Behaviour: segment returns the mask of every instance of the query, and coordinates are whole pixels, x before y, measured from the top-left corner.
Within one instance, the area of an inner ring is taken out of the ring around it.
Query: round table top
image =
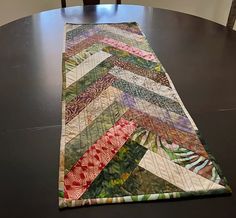
[[[0,116],[1,149],[0,154],[1,177],[0,182],[1,191],[0,210],[0,217],[81,217],[141,217],[157,215],[168,217],[199,217],[232,217],[236,212],[236,201],[234,196],[188,200],[182,200],[142,203],[103,205],[59,211],[57,193],[61,120],[61,70],[64,24],[68,22],[79,23],[104,23],[134,21],[138,22],[155,52],[171,77],[183,101],[205,138],[212,152],[218,161],[233,190],[236,190],[236,171],[232,169],[235,160],[236,146],[236,84],[236,32],[215,23],[196,17],[176,12],[139,6],[115,5],[101,5],[97,6],[76,7],[47,11],[21,19],[0,27],[0,95],[1,99]]]

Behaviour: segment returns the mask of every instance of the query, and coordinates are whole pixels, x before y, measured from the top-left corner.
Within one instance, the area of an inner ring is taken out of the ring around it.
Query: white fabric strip
[[[60,160],[59,177],[59,188],[60,190],[64,190],[64,158],[65,142],[65,137],[66,139],[65,130],[65,103],[66,102],[62,101],[62,124],[61,133],[60,150]]]
[[[121,95],[122,91],[112,87],[110,87],[105,90],[85,108],[75,117],[66,125],[66,132],[65,143],[67,143],[77,135],[83,130],[95,119],[109,106],[113,103],[115,99]]]
[[[115,67],[111,69],[109,73],[119,78],[131,83],[142,87],[148,90],[157,94],[171,99],[175,101],[177,101],[177,99],[175,96],[174,92],[169,87],[162,85],[159,83],[157,83],[150,79],[136,74],[132,72],[125,70],[122,69],[122,68],[115,66]]]
[[[71,71],[66,74],[66,88],[68,87],[75,82],[85,75],[99,64],[106,59],[111,56],[111,54],[101,51],[96,53],[84,60],[84,61]]]
[[[134,33],[129,32],[125,30],[120,29],[109,25],[102,25],[98,27],[100,28],[100,29],[108,31],[118,35],[120,35],[127,38],[138,41],[143,41],[144,37],[143,35],[139,35]]]
[[[176,186],[185,191],[204,191],[216,189],[225,189],[225,187],[221,185],[215,183],[199,175],[198,175],[191,171],[181,166],[176,164],[168,159],[164,158],[158,154],[148,150],[145,154],[141,161],[140,160],[139,166],[142,167],[157,176],[171,183]]]
[[[77,25],[73,24],[67,24],[66,26],[65,24],[66,32],[68,32],[75,29],[81,27],[79,26],[83,26],[81,25],[75,24]]]
[[[82,63],[85,60],[94,54],[100,51],[105,47],[106,47],[106,45],[98,42],[87,48],[86,48],[80,52],[76,54],[75,55],[70,57],[69,60],[73,60],[78,63],[78,65]],[[67,72],[67,73],[71,71],[71,70]],[[73,67],[75,68],[78,66]]]

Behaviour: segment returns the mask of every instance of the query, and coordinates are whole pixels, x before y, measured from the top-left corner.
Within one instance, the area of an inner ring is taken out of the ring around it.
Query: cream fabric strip
[[[119,67],[115,66],[109,73],[119,78],[131,83],[142,87],[148,90],[157,94],[171,99],[175,101],[177,101],[177,97],[176,99],[175,94],[172,90],[172,89],[159,83],[157,83],[150,79],[146,77],[141,76],[129,71],[123,69]]]
[[[134,33],[129,32],[125,30],[120,29],[113,26],[107,25],[100,25],[99,28],[103,30],[108,31],[117,35],[121,35],[120,36],[128,38],[133,40],[135,39],[137,41],[143,41],[144,37],[143,35],[139,35]]]
[[[215,183],[183,167],[178,165],[171,161],[165,158],[164,158],[158,154],[148,150],[145,154],[141,161],[140,160],[139,166],[149,171],[155,175],[169,182],[185,191],[189,192],[190,191],[204,191],[216,189],[224,189],[225,187],[221,185]]]
[[[69,72],[66,74],[66,88],[81,78],[103,61],[109,57],[111,56],[111,54],[101,51],[94,54],[86,59],[80,64],[75,68],[71,69],[73,70]]]
[[[109,87],[100,94],[100,95],[84,108],[84,110],[82,111],[75,117],[66,125],[66,132],[65,143],[67,143],[77,135],[83,130],[95,119],[109,106],[115,101],[115,99],[119,97],[122,93],[123,92],[113,87]]]

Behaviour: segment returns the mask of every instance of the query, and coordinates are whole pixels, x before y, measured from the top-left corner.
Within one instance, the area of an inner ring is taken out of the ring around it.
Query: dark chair
[[[83,0],[83,4],[86,5],[93,5],[100,4],[100,0]],[[61,7],[64,8],[66,7],[66,0],[61,0]],[[121,4],[121,0],[116,0],[116,4]]]
[[[227,27],[231,29],[233,29],[235,23],[236,17],[236,0],[232,0],[232,3],[228,19],[227,23]]]

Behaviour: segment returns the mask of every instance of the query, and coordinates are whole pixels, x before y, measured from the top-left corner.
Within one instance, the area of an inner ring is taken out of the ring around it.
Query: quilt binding
[[[67,24],[80,25],[87,25],[89,24],[66,23],[64,26],[64,34],[62,60],[62,93],[61,97],[62,107],[61,137],[60,144],[60,153],[59,176],[59,182],[58,186],[59,194],[59,208],[73,207],[89,205],[104,204],[108,204],[130,202],[151,201],[158,200],[162,200],[184,198],[188,198],[217,195],[228,195],[232,193],[232,191],[225,176],[223,175],[221,170],[214,157],[209,150],[208,146],[203,139],[195,123],[187,110],[174,85],[170,77],[165,69],[161,63],[161,66],[169,82],[172,89],[187,117],[191,123],[198,136],[200,140],[204,144],[204,148],[209,156],[209,160],[211,160],[217,171],[219,175],[225,183],[225,189],[214,189],[206,191],[202,190],[203,191],[180,192],[162,193],[157,194],[157,193],[152,194],[138,195],[107,198],[82,199],[74,200],[69,199],[65,199],[63,194],[64,188],[64,161],[65,139],[65,108],[66,104],[64,100],[64,94],[66,78],[64,73],[65,71],[64,58],[65,52],[66,34],[68,30]],[[155,53],[145,35],[137,22],[121,22],[117,23],[95,23],[91,25],[116,24],[136,24],[156,58],[157,58]]]

